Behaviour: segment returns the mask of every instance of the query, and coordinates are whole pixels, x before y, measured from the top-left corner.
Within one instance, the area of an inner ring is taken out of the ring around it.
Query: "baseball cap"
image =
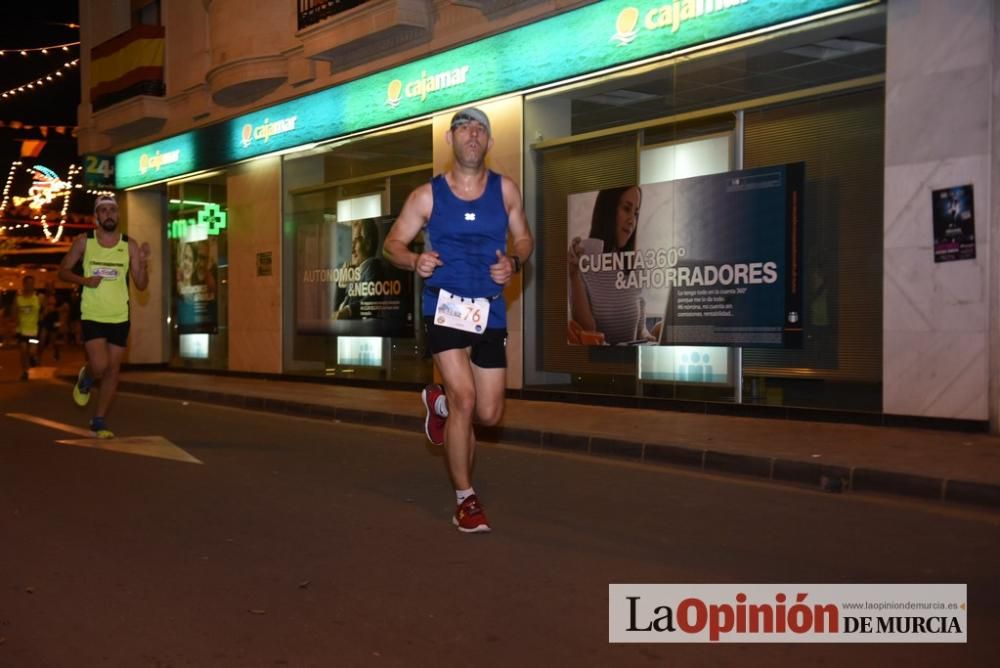
[[[487,134],[491,136],[491,125],[488,117],[484,112],[477,108],[473,107],[468,107],[457,112],[452,118],[450,126],[452,130],[457,127],[474,121],[480,123],[485,127]]]
[[[117,207],[117,202],[114,195],[106,194],[102,194],[97,197],[95,201],[94,208],[95,214],[100,206],[109,204]]]

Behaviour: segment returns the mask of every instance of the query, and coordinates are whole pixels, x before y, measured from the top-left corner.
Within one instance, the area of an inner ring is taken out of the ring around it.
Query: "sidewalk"
[[[1000,437],[976,433],[697,414],[679,412],[509,399],[501,426],[477,430],[481,440],[615,458],[644,464],[676,466],[821,488],[831,492],[881,493],[1000,509]],[[257,410],[397,428],[422,435],[424,412],[417,392],[340,385],[164,371],[124,371],[120,387],[122,391]],[[65,364],[59,376],[76,375]]]
[[[1000,510],[1000,437],[979,433],[715,415],[543,401],[508,399],[501,426],[476,429],[481,441],[505,443],[623,460],[651,466],[666,465],[807,486],[828,491],[891,494]],[[287,380],[258,379],[200,373],[124,370],[119,391],[257,410],[397,428],[422,439],[424,412],[417,392]],[[58,368],[33,369],[33,377],[57,377],[69,383],[82,363],[82,349],[66,348]]]

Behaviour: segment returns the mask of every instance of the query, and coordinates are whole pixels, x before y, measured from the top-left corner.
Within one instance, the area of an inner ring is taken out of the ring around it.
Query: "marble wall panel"
[[[990,276],[994,223],[992,190],[995,155],[991,148],[995,47],[995,3],[988,0],[892,0],[887,4],[886,157],[884,208],[883,319],[883,411],[892,414],[977,420],[989,419],[990,399],[991,320],[991,301],[997,302]],[[936,264],[933,257],[932,190],[968,184],[973,184],[977,258]]]
[[[268,158],[232,168],[227,176],[230,223],[229,231],[229,369],[240,371],[278,373],[282,372],[281,327],[281,225],[280,158]],[[271,253],[271,276],[257,276],[257,253]]]

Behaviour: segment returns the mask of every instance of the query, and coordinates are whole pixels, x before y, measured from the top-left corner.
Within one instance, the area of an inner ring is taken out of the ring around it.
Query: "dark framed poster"
[[[803,268],[801,258],[803,215],[804,163],[792,163],[637,186],[626,186],[568,196],[568,320],[567,341],[571,345],[609,346],[626,345],[801,347],[803,326],[802,307]]]
[[[217,298],[219,251],[218,236],[208,236],[207,238],[195,240],[178,239],[174,240],[175,248],[174,287],[176,315],[179,334],[203,333],[214,334],[218,332],[218,302]]]
[[[932,191],[933,213],[934,257],[935,263],[976,258],[975,242],[973,186],[971,184]]]
[[[413,307],[414,273],[400,270],[382,258],[382,244],[394,220],[394,215],[350,221],[303,223],[296,227],[296,331],[300,334],[325,334],[341,336],[373,336],[413,338],[416,332]]]

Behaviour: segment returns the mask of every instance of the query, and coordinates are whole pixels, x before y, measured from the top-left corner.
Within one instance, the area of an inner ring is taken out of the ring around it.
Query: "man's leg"
[[[475,442],[472,424],[476,403],[476,387],[468,349],[450,349],[434,355],[435,363],[440,371],[448,399],[448,418],[445,428],[445,454],[450,476],[456,491],[471,488],[471,466],[474,456]]]
[[[48,334],[53,353],[53,359],[56,361],[60,361],[59,334],[58,328],[54,327],[49,329]]]
[[[472,364],[476,395],[476,420],[481,424],[489,426],[497,424],[502,417],[504,408],[506,381],[506,368],[482,368]]]
[[[126,348],[109,343],[105,341],[104,353],[106,361],[99,375],[94,369],[93,358],[91,362],[91,368],[95,375],[100,381],[98,389],[97,406],[95,417],[100,418],[106,417],[119,382],[119,370]]]
[[[21,380],[27,380],[30,366],[30,344],[27,339],[18,335],[18,345],[20,352],[21,370],[22,368]]]
[[[43,323],[40,323],[38,340],[39,339],[36,356],[39,364],[43,363],[43,359],[44,353],[48,346],[49,342],[49,337],[50,335],[46,327]]]
[[[89,377],[92,381],[97,382],[101,379],[108,365],[108,344],[106,338],[96,338],[85,341],[84,346],[86,357],[86,361],[85,366]]]
[[[85,407],[97,390],[96,385],[104,374],[108,364],[109,353],[107,339],[102,337],[89,339],[84,342],[85,362],[78,375],[77,383],[73,386],[73,400],[81,407]]]
[[[445,385],[448,399],[448,418],[445,427],[445,453],[451,479],[455,488],[457,505],[452,523],[463,533],[482,533],[491,531],[486,515],[472,486],[472,473],[475,455],[476,441],[473,426],[473,419],[477,412],[477,372],[469,357],[470,348],[449,350],[435,355],[435,360]]]

